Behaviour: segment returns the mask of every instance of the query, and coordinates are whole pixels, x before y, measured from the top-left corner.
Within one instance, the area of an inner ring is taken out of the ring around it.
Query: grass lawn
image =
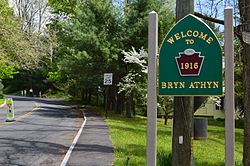
[[[0,105],[4,103],[4,99],[1,99],[0,97]]]
[[[212,119],[211,118],[208,122],[208,139],[205,141],[194,141],[194,151],[195,161],[196,165],[203,166],[201,165],[212,166],[224,166],[225,164],[224,160],[225,156],[225,133],[224,122],[222,121],[216,121]],[[242,165],[243,145],[243,129],[237,128],[235,130],[235,164],[236,166],[240,166]]]
[[[129,156],[129,166],[144,166],[146,162],[146,118],[141,116],[137,116],[133,118],[125,118],[118,115],[112,114],[109,113],[108,119],[106,120],[108,125],[110,129],[110,135],[112,143],[115,148],[115,159],[114,164],[118,166],[119,165],[125,165]],[[195,163],[196,166],[220,166],[225,165],[224,158],[225,154],[224,143],[225,145],[224,132],[224,122],[220,121],[216,121],[211,119],[208,123],[209,123],[208,130],[208,139],[201,141],[194,140],[193,142]],[[160,161],[164,158],[161,156],[166,156],[170,154],[172,145],[171,136],[171,122],[169,122],[167,126],[164,126],[164,119],[158,119],[157,138],[157,151],[158,155],[157,159],[158,165],[162,165]],[[243,129],[235,129],[235,156],[236,166],[240,166],[242,161],[243,133]]]

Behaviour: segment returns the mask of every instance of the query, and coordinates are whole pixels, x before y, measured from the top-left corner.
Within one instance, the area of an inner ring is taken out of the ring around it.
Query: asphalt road
[[[83,122],[83,118],[81,112],[76,110],[72,110],[70,106],[63,105],[62,100],[37,99],[33,98],[14,97],[15,111],[15,122],[5,122],[5,109],[1,108],[0,111],[0,166],[33,166],[48,165],[52,166],[56,165],[60,165],[65,155],[80,127]]]

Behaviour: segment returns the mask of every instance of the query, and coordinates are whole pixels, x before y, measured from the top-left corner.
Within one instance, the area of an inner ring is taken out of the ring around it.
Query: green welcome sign
[[[185,17],[176,24],[170,31],[167,35],[163,42],[160,50],[159,65],[159,95],[191,96],[214,95],[222,95],[222,53],[220,45],[215,35],[211,29],[202,21],[198,18],[190,14]]]

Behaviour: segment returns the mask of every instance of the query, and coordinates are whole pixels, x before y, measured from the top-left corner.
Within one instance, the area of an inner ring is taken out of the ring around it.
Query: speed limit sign
[[[111,73],[104,73],[104,85],[112,85],[112,80],[113,74]]]

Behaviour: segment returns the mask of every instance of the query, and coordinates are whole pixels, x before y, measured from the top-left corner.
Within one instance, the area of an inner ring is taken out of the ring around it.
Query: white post
[[[225,28],[224,26],[225,32],[225,84],[225,138],[225,165],[228,166],[233,166],[235,165],[234,156],[235,134],[235,125],[234,114],[235,110],[234,91],[234,55],[233,34],[233,9],[230,7],[226,8],[225,8],[224,12]]]
[[[148,52],[149,50],[148,59],[148,83],[147,104],[147,151],[146,149],[147,161],[146,159],[147,166],[156,166],[156,145],[157,123],[157,106],[156,85],[156,71],[157,73],[156,66],[157,61],[158,41],[158,17],[157,12],[153,11],[149,13],[149,18],[148,45]]]

